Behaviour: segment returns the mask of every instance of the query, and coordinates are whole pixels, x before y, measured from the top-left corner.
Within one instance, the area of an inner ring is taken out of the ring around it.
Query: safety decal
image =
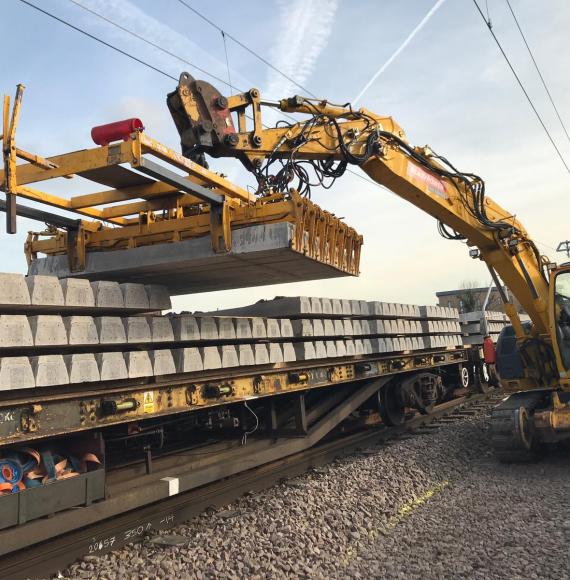
[[[445,199],[447,199],[445,184],[442,180],[412,162],[408,162],[407,169],[407,176],[411,179],[421,183],[428,189],[428,191]]]
[[[154,400],[154,392],[152,391],[146,391],[143,396],[144,408],[144,413],[152,413],[155,411]]]

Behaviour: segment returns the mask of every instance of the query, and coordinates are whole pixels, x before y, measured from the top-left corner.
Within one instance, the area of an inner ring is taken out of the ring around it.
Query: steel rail
[[[91,554],[102,555],[134,541],[141,540],[151,532],[170,528],[181,524],[210,507],[228,504],[249,492],[257,492],[268,488],[284,479],[298,476],[317,466],[329,463],[338,457],[349,454],[362,446],[390,441],[451,414],[460,409],[478,403],[488,407],[498,401],[494,390],[488,393],[463,396],[443,403],[435,407],[429,415],[416,414],[401,426],[368,428],[321,443],[305,451],[268,463],[233,476],[132,511],[29,547],[1,558],[0,579],[10,579],[46,577],[57,572],[78,559]],[[447,422],[438,426],[444,427]]]

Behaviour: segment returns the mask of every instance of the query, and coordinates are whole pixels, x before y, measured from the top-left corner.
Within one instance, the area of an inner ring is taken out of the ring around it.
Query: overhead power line
[[[70,28],[123,55],[173,80],[178,81],[178,79],[164,71],[145,61],[105,41],[81,28],[74,25],[68,21],[53,14],[26,0],[20,0],[20,2],[69,27]]]
[[[226,50],[226,63],[228,74],[228,82],[221,78],[192,63],[179,55],[150,40],[147,38],[129,29],[108,17],[74,0],[68,0],[73,4],[81,8],[135,38],[188,65],[192,67],[213,79],[225,85],[233,91],[235,89],[240,92],[245,92],[241,89],[233,86],[231,79],[227,49],[224,37],[224,47]],[[176,78],[161,70],[146,63],[139,59],[136,60],[151,67],[172,79],[177,80]],[[120,51],[127,56],[131,55],[103,41],[105,45]],[[285,113],[279,113],[290,119],[295,120],[293,117]],[[79,28],[69,24],[73,29],[84,32]],[[98,41],[99,39],[88,33],[84,33]],[[249,120],[255,120],[250,115],[246,115]],[[65,23],[63,19],[53,16],[58,20]],[[46,11],[39,9],[43,12],[49,15]],[[27,0],[21,0],[28,4]],[[264,125],[265,128],[269,128]]]
[[[55,15],[26,0],[19,1],[55,20],[61,23],[99,43],[135,61],[168,78],[178,82],[178,78],[171,75],[165,71],[147,62],[92,34],[62,18]],[[231,87],[229,83],[197,66],[177,55],[133,32],[113,21],[91,10],[72,0],[69,1],[83,8],[111,24],[148,44],[153,46],[167,54],[197,69],[224,84]],[[254,118],[248,115],[249,120]]]
[[[235,37],[189,4],[184,0],[178,0],[178,2],[191,11],[211,26],[219,31],[223,36],[228,38],[248,52],[257,58],[267,66],[285,78],[290,82],[302,90],[310,96],[317,99],[318,97],[301,84],[279,69],[258,53]]]
[[[476,0],[473,1],[480,15],[498,47],[525,96],[556,152],[568,173],[570,173],[570,169],[560,151],[528,93],[505,52],[500,42],[494,32],[490,22],[486,19],[484,14]]]
[[[540,78],[545,90],[554,109],[560,123],[565,133],[568,140],[570,141],[570,136],[549,89],[535,58],[523,32],[509,0],[506,0],[506,2],[522,38],[531,58],[535,68]]]
[[[182,57],[172,52],[143,36],[127,28],[113,20],[75,0],[68,0],[73,4],[124,32],[171,57],[172,57],[182,62],[219,82],[231,87],[231,84],[220,77],[217,76],[196,65]]]
[[[228,82],[230,89],[233,93],[233,86],[232,86],[230,70],[229,60],[227,48],[226,36],[223,31],[222,34],[224,48],[226,64],[228,77]]]

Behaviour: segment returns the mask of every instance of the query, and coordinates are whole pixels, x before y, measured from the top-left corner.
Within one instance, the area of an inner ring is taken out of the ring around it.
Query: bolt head
[[[228,102],[227,98],[223,96],[219,96],[216,100],[215,102],[215,106],[220,110],[225,109],[228,107]]]
[[[225,145],[229,146],[234,147],[238,144],[239,140],[238,136],[234,133],[230,133],[225,136],[224,141]]]

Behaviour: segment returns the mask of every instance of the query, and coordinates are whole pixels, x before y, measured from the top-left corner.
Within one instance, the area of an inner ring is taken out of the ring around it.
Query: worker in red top
[[[496,350],[495,345],[491,337],[487,334],[484,338],[483,343],[483,350],[484,360],[486,364],[496,364]]]

